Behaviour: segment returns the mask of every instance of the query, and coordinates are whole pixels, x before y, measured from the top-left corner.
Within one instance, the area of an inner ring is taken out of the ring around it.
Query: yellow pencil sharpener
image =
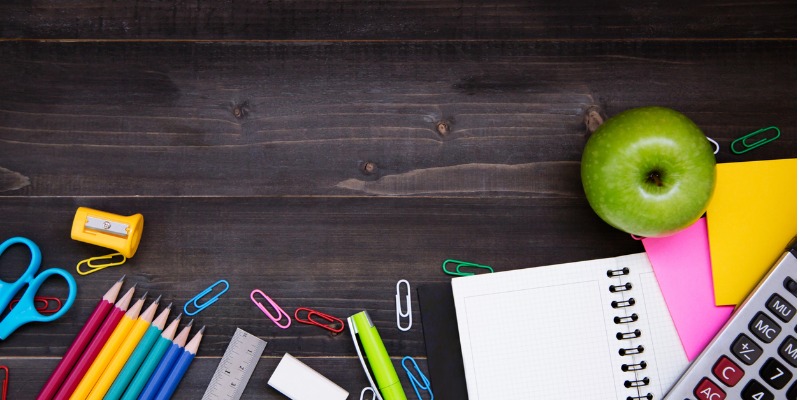
[[[71,239],[115,250],[127,258],[133,257],[139,245],[143,229],[143,216],[139,213],[129,216],[123,216],[79,206],[74,218],[71,231]]]

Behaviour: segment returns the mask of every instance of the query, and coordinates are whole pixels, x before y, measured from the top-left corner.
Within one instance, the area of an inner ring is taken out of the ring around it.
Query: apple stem
[[[660,171],[651,171],[647,179],[650,182],[654,183],[655,185],[660,187],[663,186],[663,181],[661,180]]]

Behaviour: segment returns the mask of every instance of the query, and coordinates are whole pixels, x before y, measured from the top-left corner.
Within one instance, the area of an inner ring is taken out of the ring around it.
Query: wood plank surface
[[[589,207],[580,184],[580,157],[592,125],[633,106],[662,105],[682,111],[721,146],[718,163],[797,157],[796,1],[654,2],[392,1],[96,2],[36,0],[0,3],[0,238],[27,236],[41,246],[44,266],[71,270],[79,283],[79,297],[70,311],[55,323],[26,325],[0,344],[0,364],[10,367],[9,399],[33,399],[104,292],[119,276],[180,309],[192,296],[222,278],[232,287],[216,304],[195,316],[195,326],[207,325],[206,339],[174,398],[197,399],[203,392],[237,326],[269,342],[243,398],[285,398],[265,383],[285,351],[297,356],[356,396],[367,383],[348,333],[336,335],[297,322],[285,331],[272,324],[248,299],[252,289],[263,289],[290,313],[303,305],[343,318],[362,309],[370,310],[408,393],[413,392],[399,365],[404,355],[426,360],[419,306],[412,295],[414,326],[406,333],[395,328],[395,282],[406,278],[413,286],[450,280],[440,269],[443,259],[458,258],[490,265],[499,271],[641,252],[642,244],[602,222]],[[80,205],[124,215],[143,213],[146,225],[139,252],[124,265],[82,277],[73,271],[76,262],[107,250],[68,238],[75,211]],[[771,124],[781,128],[781,139],[742,155],[734,155],[728,147],[735,138]],[[27,261],[24,250],[12,248],[0,257],[0,280],[14,281]],[[64,295],[66,285],[54,279],[42,288],[43,294]]]
[[[142,44],[42,43],[0,43],[0,91],[0,166],[3,170],[0,191],[26,196],[209,195],[428,195],[471,196],[497,192],[516,195],[583,197],[576,172],[587,133],[584,121],[587,110],[596,108],[608,115],[639,105],[663,105],[683,111],[724,147],[719,161],[792,156],[796,147],[796,118],[794,102],[796,66],[794,42],[610,43],[539,43],[355,44],[283,45],[152,43]],[[770,148],[735,157],[727,147],[734,138],[772,124],[783,129],[783,140]],[[443,135],[436,126],[447,124]]]
[[[585,1],[579,2],[500,0],[489,2],[473,0],[430,1],[426,0],[334,1],[305,2],[285,1],[204,1],[190,2],[174,1],[140,2],[61,0],[14,1],[0,3],[0,36],[9,38],[102,39],[135,39],[336,40],[425,40],[578,38],[583,39],[630,38],[796,38],[796,2],[781,0],[762,2],[743,0],[686,1],[678,0],[667,3],[652,1],[623,2],[617,1]]]

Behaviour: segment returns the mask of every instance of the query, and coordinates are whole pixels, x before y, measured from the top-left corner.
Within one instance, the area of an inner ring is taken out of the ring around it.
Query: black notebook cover
[[[463,362],[451,284],[441,283],[420,285],[417,290],[426,349],[428,370],[432,392],[437,400],[463,400],[468,398]]]

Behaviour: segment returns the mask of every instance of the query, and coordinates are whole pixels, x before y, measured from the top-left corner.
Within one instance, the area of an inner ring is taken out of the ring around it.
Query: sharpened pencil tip
[[[173,305],[173,303],[171,302],[164,308],[169,309],[171,309]]]
[[[141,300],[145,300],[149,292],[146,292],[142,295]]]
[[[154,303],[159,303],[162,297],[162,295],[159,295],[154,301]]]
[[[125,274],[116,282],[123,282],[126,276]]]
[[[187,325],[187,327],[191,327],[193,326],[193,322],[195,321],[191,320],[190,321]]]

